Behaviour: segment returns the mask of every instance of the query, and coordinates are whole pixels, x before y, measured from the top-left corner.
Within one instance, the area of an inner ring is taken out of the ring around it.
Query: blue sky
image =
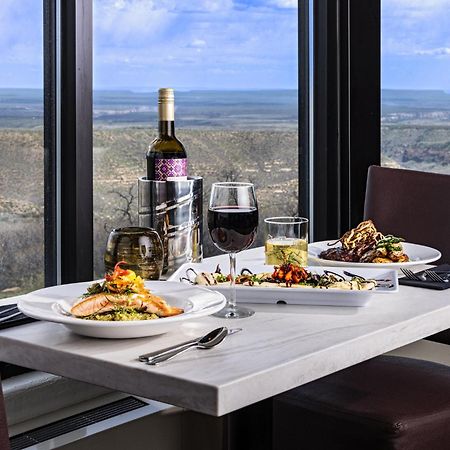
[[[297,0],[94,0],[94,84],[97,89],[152,89],[165,84],[179,89],[204,88],[208,89],[297,88]],[[429,88],[450,90],[450,0],[383,0],[383,65],[383,87],[417,89]],[[0,87],[42,87],[42,0],[0,0]]]

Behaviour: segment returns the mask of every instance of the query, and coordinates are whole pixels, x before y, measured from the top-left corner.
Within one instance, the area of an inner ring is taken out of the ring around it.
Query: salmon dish
[[[112,274],[107,274],[103,283],[95,283],[88,287],[87,292],[71,308],[71,314],[78,318],[94,320],[111,321],[148,320],[173,316],[183,313],[183,309],[168,305],[164,299],[152,293],[145,287],[143,279],[131,270],[123,269],[119,266],[125,262],[117,263]]]

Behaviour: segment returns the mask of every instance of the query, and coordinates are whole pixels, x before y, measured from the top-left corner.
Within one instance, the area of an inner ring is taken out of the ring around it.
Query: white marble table
[[[450,327],[450,292],[426,290],[401,286],[398,294],[376,296],[365,308],[271,305],[252,305],[257,313],[251,318],[231,321],[209,317],[186,323],[177,332],[155,337],[117,341],[86,338],[72,334],[61,325],[48,323],[35,323],[0,331],[0,360],[16,364],[183,407],[211,415],[220,416],[412,342]],[[198,336],[220,325],[243,327],[243,331],[230,337],[214,349],[206,351],[191,351],[168,363],[157,367],[148,366],[135,360],[138,355]],[[252,250],[240,256],[241,260],[248,260],[261,255],[261,250]],[[217,257],[225,267],[224,257]]]

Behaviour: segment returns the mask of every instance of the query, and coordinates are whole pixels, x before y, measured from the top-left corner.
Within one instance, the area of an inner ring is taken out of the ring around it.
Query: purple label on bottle
[[[186,158],[182,159],[155,159],[155,181],[166,181],[168,177],[181,177],[187,175],[187,159]]]

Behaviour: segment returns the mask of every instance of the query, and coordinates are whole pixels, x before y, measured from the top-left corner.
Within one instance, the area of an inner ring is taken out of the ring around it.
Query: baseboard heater
[[[148,404],[134,397],[130,396],[105,405],[82,412],[41,427],[36,428],[14,436],[10,440],[11,450],[22,450],[65,434],[97,423],[143,407],[148,406]]]

